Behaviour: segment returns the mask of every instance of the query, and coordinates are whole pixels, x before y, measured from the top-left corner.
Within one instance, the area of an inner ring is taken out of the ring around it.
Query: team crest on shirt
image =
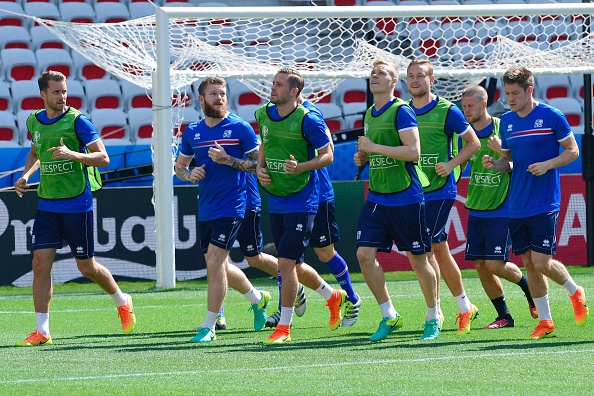
[[[534,128],[541,128],[543,124],[543,120],[542,119],[538,119],[535,121]]]
[[[223,134],[223,138],[230,138],[232,133],[232,131],[230,130],[225,130]]]
[[[200,138],[200,133],[196,133],[194,136],[194,140],[199,140]]]
[[[509,124],[507,128],[507,131],[510,132],[513,130],[513,125],[511,124]]]

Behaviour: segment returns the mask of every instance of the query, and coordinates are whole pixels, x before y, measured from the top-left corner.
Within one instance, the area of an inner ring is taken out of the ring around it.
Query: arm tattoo
[[[257,162],[258,150],[254,150],[246,155],[249,157],[245,159],[240,159],[230,156],[227,158],[225,163],[235,169],[251,173],[255,173]]]
[[[187,168],[179,166],[175,166],[175,173],[176,175],[180,180],[189,181],[191,173]]]

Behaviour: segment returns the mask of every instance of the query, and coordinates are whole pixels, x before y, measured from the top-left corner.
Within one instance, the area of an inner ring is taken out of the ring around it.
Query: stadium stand
[[[0,111],[0,147],[17,147],[20,145],[19,140],[19,132],[12,112],[6,111]]]
[[[37,77],[38,70],[37,61],[35,54],[32,50],[19,48],[15,48],[11,49],[5,49],[0,52],[0,62],[2,65],[2,70],[4,78],[8,82],[33,79]]]
[[[0,111],[12,111],[13,109],[13,101],[12,96],[10,90],[9,84],[4,81],[0,81]]]
[[[95,109],[90,112],[91,119],[99,135],[105,144],[106,145],[122,145],[131,144],[130,135],[126,113],[123,110],[110,108],[102,108],[100,109]]]
[[[68,78],[74,75],[74,63],[69,51],[65,49],[47,48],[35,50],[36,56],[40,73],[49,70],[57,71],[62,73]]]
[[[12,83],[11,88],[13,99],[14,111],[26,110],[35,110],[44,107],[44,102],[40,95],[40,92],[37,81],[31,80],[22,80],[20,81],[16,81]]]
[[[113,109],[124,110],[124,102],[120,86],[116,80],[108,79],[95,79],[85,81],[85,91],[87,95],[88,103],[88,107],[90,111],[97,109]]]
[[[29,31],[25,28],[21,26],[0,26],[0,50],[16,48],[27,49],[31,49],[31,37]]]

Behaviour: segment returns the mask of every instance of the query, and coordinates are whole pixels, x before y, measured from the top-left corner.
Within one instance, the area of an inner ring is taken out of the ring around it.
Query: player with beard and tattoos
[[[245,215],[247,198],[246,183],[247,172],[255,170],[259,144],[252,127],[240,117],[227,111],[226,81],[222,78],[210,77],[202,81],[198,89],[200,102],[205,116],[203,120],[190,124],[184,132],[178,157],[175,166],[175,171],[178,178],[194,183],[198,182],[199,188],[198,210],[201,248],[205,256],[207,270],[208,292],[208,304],[206,318],[194,337],[189,341],[199,343],[205,343],[216,339],[215,330],[217,316],[223,304],[228,285],[240,292],[250,301],[254,315],[254,330],[259,331],[263,328],[267,318],[265,310],[271,295],[267,292],[255,289],[241,270],[228,262],[229,252],[237,237]],[[223,148],[231,156],[232,166],[217,163],[208,155],[212,148]],[[192,170],[188,169],[193,156],[196,161],[196,165]]]

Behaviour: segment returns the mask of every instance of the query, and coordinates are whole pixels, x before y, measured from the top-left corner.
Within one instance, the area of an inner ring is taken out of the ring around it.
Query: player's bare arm
[[[390,146],[375,144],[368,138],[364,136],[359,136],[357,147],[360,152],[368,153],[372,152],[392,158],[407,162],[417,162],[420,158],[420,143],[418,129],[415,127],[398,132],[402,145],[400,146]]]
[[[102,141],[98,140],[87,146],[89,152],[85,153],[76,152],[71,150],[65,145],[61,137],[59,146],[55,146],[48,149],[48,152],[52,152],[52,160],[64,159],[68,159],[76,161],[88,166],[101,167],[105,167],[109,165],[109,157]]]
[[[488,148],[500,154],[504,153],[501,149],[501,141],[499,137],[494,135],[489,138],[488,143]]]
[[[305,172],[325,167],[329,165],[333,162],[333,150],[330,144],[325,147],[318,150],[318,155],[312,159],[304,162],[299,163],[291,154],[290,159],[285,160],[285,171],[289,174],[296,174],[301,172]]]
[[[32,146],[27,158],[22,176],[16,181],[14,186],[16,194],[21,198],[26,191],[27,187],[27,183],[30,177],[36,172],[40,165],[40,163],[35,150]]]
[[[464,147],[458,152],[459,153],[447,162],[441,162],[436,164],[435,169],[437,174],[442,177],[447,177],[451,173],[454,168],[467,162],[471,157],[474,154],[480,149],[480,142],[473,129],[469,126],[464,134],[459,135],[464,142]]]
[[[503,173],[510,172],[513,168],[513,163],[511,159],[510,155],[508,151],[503,151],[501,157],[496,160],[491,156],[485,154],[482,159],[482,165],[487,169],[493,169]]]
[[[563,148],[563,150],[558,156],[543,162],[539,162],[529,165],[527,171],[536,176],[540,176],[545,174],[549,170],[557,168],[567,164],[573,161],[579,157],[579,148],[573,134],[571,136],[560,143]]]
[[[208,156],[216,163],[230,166],[235,169],[251,173],[255,173],[257,164],[258,153],[258,149],[255,149],[248,153],[246,159],[241,159],[228,155],[222,146],[215,142],[215,147],[209,148]]]
[[[258,178],[259,183],[263,186],[269,186],[271,182],[270,176],[268,174],[266,169],[266,165],[264,149],[263,145],[260,145],[258,152],[257,165],[256,170],[256,174]]]
[[[191,157],[187,157],[180,155],[176,161],[175,167],[175,171],[176,175],[180,180],[189,181],[195,183],[200,180],[204,179],[206,176],[205,165],[198,167],[194,167],[190,172],[189,167],[191,161]]]

